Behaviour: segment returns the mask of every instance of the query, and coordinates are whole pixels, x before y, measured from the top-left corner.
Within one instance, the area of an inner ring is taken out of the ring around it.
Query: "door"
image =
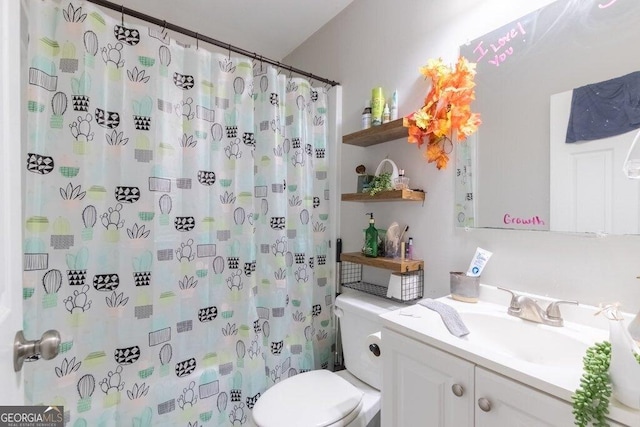
[[[565,140],[571,105],[572,90],[551,96],[550,116],[550,230],[555,231],[586,232],[598,232],[618,234],[636,234],[640,232],[640,182],[628,179],[622,171],[624,161],[636,131],[598,140],[572,143],[566,144]]]
[[[2,204],[0,215],[0,253],[0,336],[0,363],[2,367],[0,371],[0,405],[20,405],[24,403],[23,382],[21,373],[14,373],[12,368],[13,344],[15,333],[22,328],[22,304],[21,215],[21,174],[21,128],[15,123],[22,123],[21,118],[22,107],[20,90],[23,85],[15,83],[21,81],[21,70],[19,66],[22,52],[26,54],[26,37],[17,37],[25,31],[24,19],[19,0],[0,1],[0,100],[0,130],[2,137],[0,148],[1,175],[0,184],[0,197]],[[27,337],[27,339],[35,339],[40,337]]]
[[[383,427],[416,427],[421,426],[454,427],[473,425],[473,383],[474,365],[468,362],[384,328],[382,335],[383,353],[382,420]]]
[[[476,399],[475,426],[480,427],[510,427],[514,426],[527,427],[533,427],[552,426],[557,427],[574,425],[574,420],[571,404],[548,395],[479,367],[475,369],[475,395]]]

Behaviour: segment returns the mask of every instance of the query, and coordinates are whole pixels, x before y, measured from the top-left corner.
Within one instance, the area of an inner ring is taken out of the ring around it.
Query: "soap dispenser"
[[[372,213],[366,213],[370,216],[369,223],[369,227],[365,231],[365,240],[363,250],[363,254],[368,257],[377,257],[378,253],[378,232],[375,226],[375,221]]]

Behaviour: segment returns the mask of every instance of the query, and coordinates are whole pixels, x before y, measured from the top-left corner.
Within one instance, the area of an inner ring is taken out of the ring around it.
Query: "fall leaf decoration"
[[[426,140],[427,146],[425,156],[429,163],[435,162],[438,169],[445,168],[449,160],[454,132],[456,140],[461,142],[476,131],[481,122],[479,113],[471,113],[470,103],[475,99],[475,65],[460,55],[454,69],[444,63],[441,58],[429,60],[426,66],[420,67],[420,73],[431,80],[431,87],[425,99],[423,107],[403,118],[403,126],[408,128],[408,142],[415,144],[420,148]]]

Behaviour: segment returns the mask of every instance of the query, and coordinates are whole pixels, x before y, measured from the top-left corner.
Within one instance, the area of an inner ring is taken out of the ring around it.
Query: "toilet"
[[[390,301],[357,291],[344,288],[342,293],[335,300],[335,311],[340,323],[341,338],[346,369],[336,372],[325,370],[310,371],[293,376],[279,382],[265,392],[258,400],[252,411],[254,423],[259,427],[370,427],[379,426],[380,398],[382,367],[380,357],[376,357],[370,352],[367,342],[369,335],[380,331],[382,327],[379,315],[399,307]]]

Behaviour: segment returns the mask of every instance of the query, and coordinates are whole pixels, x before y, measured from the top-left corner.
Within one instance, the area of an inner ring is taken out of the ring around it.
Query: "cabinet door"
[[[574,425],[574,420],[571,404],[524,385],[482,368],[476,366],[475,385],[476,389],[475,420],[475,427],[532,427],[553,426],[564,427]],[[488,402],[490,407],[485,406]],[[486,398],[484,402],[479,401]]]
[[[473,420],[474,387],[473,383],[474,365],[461,359],[384,328],[382,333],[383,382],[382,387],[382,427],[457,427],[472,426]]]

